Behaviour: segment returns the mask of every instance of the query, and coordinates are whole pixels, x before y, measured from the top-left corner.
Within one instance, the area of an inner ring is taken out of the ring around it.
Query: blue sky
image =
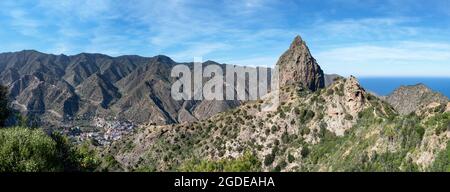
[[[61,54],[76,54],[82,52],[97,52],[114,56],[128,54],[147,56],[162,54],[172,57],[175,61],[192,61],[193,57],[201,57],[205,60],[213,60],[221,63],[272,66],[289,45],[295,35],[300,34],[308,44],[312,53],[326,73],[337,73],[342,75],[373,76],[443,76],[450,77],[450,0],[330,0],[326,1],[308,0],[222,0],[218,1],[176,0],[123,1],[119,0],[80,0],[74,1],[56,0],[24,1],[2,0],[0,4],[0,52],[18,51],[25,49],[33,49],[48,53]]]

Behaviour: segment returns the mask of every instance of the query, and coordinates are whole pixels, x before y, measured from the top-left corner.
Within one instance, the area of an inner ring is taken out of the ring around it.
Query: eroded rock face
[[[351,128],[356,122],[356,118],[360,112],[368,107],[367,97],[367,93],[361,86],[356,78],[351,75],[347,80],[342,79],[334,83],[329,87],[326,88],[326,92],[333,90],[333,94],[325,94],[325,100],[327,104],[326,115],[324,119],[327,124],[327,129],[339,136],[343,136],[345,131]]]
[[[297,36],[291,44],[289,49],[280,57],[277,63],[277,67],[279,68],[279,72],[280,88],[288,85],[302,85],[314,91],[325,86],[324,75],[323,71],[312,56],[305,42],[301,38],[300,36]]]
[[[450,112],[450,102],[448,103],[447,104],[445,112]]]
[[[344,84],[344,89],[345,101],[351,115],[355,116],[361,111],[364,109],[366,96],[366,91],[361,86],[358,81],[354,76],[350,76]]]

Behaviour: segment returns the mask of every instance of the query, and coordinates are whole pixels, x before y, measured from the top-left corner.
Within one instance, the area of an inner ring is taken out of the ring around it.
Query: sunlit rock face
[[[324,74],[322,70],[310,53],[309,49],[306,44],[301,38],[300,36],[297,36],[291,44],[289,49],[280,57],[277,63],[277,67],[279,68],[280,77],[280,87],[294,84],[295,85],[302,85],[314,91],[325,86]]]

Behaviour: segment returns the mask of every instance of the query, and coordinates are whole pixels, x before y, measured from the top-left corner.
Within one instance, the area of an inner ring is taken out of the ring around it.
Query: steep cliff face
[[[423,84],[416,84],[418,85],[406,86],[402,86],[397,89],[391,94],[384,99],[390,104],[401,114],[406,115],[411,113],[434,102],[435,103],[446,103],[449,101],[448,98],[441,94],[442,93],[435,92]]]
[[[290,46],[288,50],[280,57],[276,65],[279,69],[280,77],[280,87],[291,85],[302,85],[308,88],[313,91],[325,87],[324,73],[316,61],[312,56],[305,42],[301,38],[299,35],[293,41]]]

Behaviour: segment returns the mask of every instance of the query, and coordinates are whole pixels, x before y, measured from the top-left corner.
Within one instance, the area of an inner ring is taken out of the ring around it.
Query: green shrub
[[[450,172],[450,140],[447,144],[446,149],[440,152],[437,156],[431,167],[431,171],[438,172]]]
[[[290,141],[289,135],[288,135],[285,131],[282,135],[281,139],[284,144],[288,144]]]
[[[436,134],[439,134],[446,131],[450,130],[450,113],[441,113],[443,114],[438,114],[429,119],[425,124],[428,127],[436,127]]]
[[[310,151],[308,147],[303,147],[301,151],[301,155],[304,159],[305,158],[309,155]]]
[[[303,108],[300,112],[300,122],[304,122],[305,123],[309,121],[314,118],[315,114],[314,111],[308,110],[303,110]]]
[[[281,172],[281,167],[278,165],[276,166],[272,169],[272,172]]]
[[[314,118],[315,115],[314,111],[308,110],[305,117],[305,120],[308,121]]]
[[[271,154],[266,155],[264,161],[264,165],[266,166],[270,166],[273,162],[275,158],[275,156],[272,152]]]
[[[349,114],[346,114],[344,118],[344,119],[349,121],[353,120],[353,116]]]
[[[280,118],[285,119],[286,115],[282,110],[280,113]]]
[[[296,124],[295,123],[295,119],[292,119],[290,123],[292,125]]]
[[[328,89],[327,91],[327,95],[333,95],[334,91],[333,89]]]
[[[318,117],[317,118],[317,119],[322,120],[324,118],[324,114],[323,113],[319,113]]]
[[[285,160],[281,160],[278,164],[279,167],[283,169],[284,168],[288,165],[287,164]]]
[[[0,172],[27,172],[50,171],[58,171],[62,170],[63,165],[59,162],[56,143],[41,130],[32,130],[24,128],[7,128],[0,130]]]
[[[417,126],[416,129],[416,131],[421,139],[422,139],[425,132],[425,129],[423,127],[419,126]]]
[[[270,133],[270,130],[271,129],[267,128],[265,130],[265,134],[267,137]]]
[[[274,125],[271,127],[271,132],[274,133],[278,130],[278,126]]]
[[[335,92],[338,96],[343,97],[344,95],[344,91],[343,86],[345,85],[341,84],[338,88],[335,89]]]
[[[96,169],[99,163],[94,151],[89,149],[85,144],[80,147],[72,146],[66,137],[54,133],[51,138],[40,129],[32,129],[20,127],[16,127],[14,128],[10,128],[0,129],[0,172],[38,172],[61,171],[92,171]]]
[[[309,128],[305,127],[304,126],[302,130],[301,128],[301,135],[309,135],[311,130]]]
[[[300,109],[296,107],[294,110],[294,113],[297,115],[299,115],[301,111],[300,110]]]
[[[324,104],[326,102],[325,98],[321,97],[320,96],[318,101],[322,104]]]
[[[194,160],[186,162],[182,165],[180,167],[178,170],[185,172],[255,172],[260,171],[261,166],[260,162],[256,156],[248,152],[247,151],[244,155],[236,159],[227,160],[227,159],[215,161],[205,160]]]
[[[293,163],[295,159],[293,155],[289,153],[288,156],[288,161],[289,163]]]

